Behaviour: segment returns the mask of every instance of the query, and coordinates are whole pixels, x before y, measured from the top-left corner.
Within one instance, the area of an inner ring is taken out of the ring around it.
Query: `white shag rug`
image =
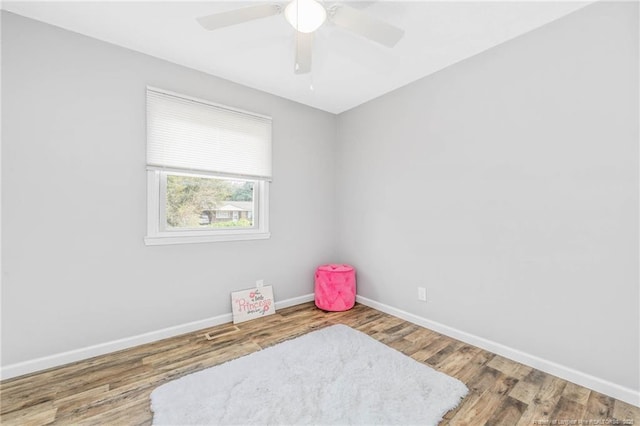
[[[446,412],[457,406],[468,390],[462,382],[422,364],[360,332],[343,325],[334,325],[211,368],[188,375],[158,387],[151,394],[151,408],[154,413],[153,425],[221,425],[242,424],[299,425],[303,424],[326,425],[333,424],[436,425]]]

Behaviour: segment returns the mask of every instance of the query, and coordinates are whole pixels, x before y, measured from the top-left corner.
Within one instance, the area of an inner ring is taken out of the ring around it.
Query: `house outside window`
[[[154,88],[147,88],[147,188],[148,229],[145,244],[150,245],[258,239],[269,238],[268,217],[268,188],[271,177],[271,118]]]

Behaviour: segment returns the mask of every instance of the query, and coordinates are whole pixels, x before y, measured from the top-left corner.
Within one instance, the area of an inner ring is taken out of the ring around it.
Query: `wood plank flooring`
[[[236,325],[228,324],[164,340],[34,374],[0,382],[0,423],[4,425],[44,425],[48,424],[101,425],[148,425],[153,420],[149,405],[149,394],[157,386],[192,372],[201,370],[332,324],[345,324],[363,332],[421,362],[463,381],[470,391],[461,404],[446,415],[441,425],[522,425],[549,424],[555,419],[557,424],[614,424],[614,419],[640,425],[640,409],[633,406],[550,375],[359,304],[348,312],[328,313],[318,310],[311,302],[281,310],[276,315]],[[207,340],[205,333],[214,339]]]

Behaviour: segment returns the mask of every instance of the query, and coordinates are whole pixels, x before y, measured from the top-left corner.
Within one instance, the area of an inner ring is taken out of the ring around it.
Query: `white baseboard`
[[[448,326],[358,295],[356,298],[357,302],[370,307],[432,330],[442,334],[529,366],[569,381],[631,404],[640,407],[640,392],[636,391],[556,363],[483,338]]]
[[[5,366],[0,369],[0,377],[4,380],[71,363],[121,350],[199,330],[230,322],[232,321],[232,313],[227,313],[213,317],[142,334],[61,353]],[[281,309],[314,300],[314,293],[275,302],[276,309]]]
[[[275,303],[277,309],[283,309],[288,307],[297,305],[309,302],[315,300],[315,296],[313,292],[305,295],[284,300]]]
[[[355,299],[362,304],[475,346],[527,365],[634,405],[640,407],[640,392],[616,384],[567,367],[445,325],[358,295]],[[1,368],[0,377],[4,380],[67,364],[175,336],[230,322],[232,321],[232,313],[217,316],[130,337],[10,365]],[[276,302],[276,309],[282,309],[314,300],[314,293]]]

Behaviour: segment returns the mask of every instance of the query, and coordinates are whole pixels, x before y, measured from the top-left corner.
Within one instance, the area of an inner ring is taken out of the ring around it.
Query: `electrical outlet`
[[[264,285],[264,280],[261,279],[256,281],[256,287],[259,288],[263,287]]]
[[[427,302],[426,301],[427,299],[426,288],[424,287],[418,287],[418,300]]]

